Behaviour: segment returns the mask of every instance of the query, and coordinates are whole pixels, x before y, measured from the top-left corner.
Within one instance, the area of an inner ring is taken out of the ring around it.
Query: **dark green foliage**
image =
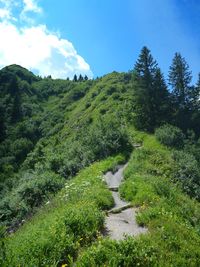
[[[80,82],[84,80],[83,76],[80,74],[78,80]]]
[[[0,99],[1,97],[0,106],[0,137],[1,141],[0,150],[0,171],[1,169],[0,182],[1,183],[0,190],[1,192],[3,183],[5,183],[5,187],[12,187],[12,182],[13,172],[17,172],[22,162],[23,162],[27,155],[33,148],[35,144],[40,137],[40,132],[38,131],[39,121],[37,117],[41,110],[37,94],[32,87],[32,83],[40,80],[30,72],[17,65],[12,65],[5,68],[0,71]]]
[[[175,104],[179,107],[184,109],[188,104],[190,99],[189,98],[190,83],[192,78],[191,73],[191,72],[188,65],[186,61],[181,55],[180,53],[175,53],[175,55],[173,59],[172,64],[170,67],[169,76],[169,83],[172,87],[172,93]]]
[[[154,128],[160,126],[161,124],[169,119],[169,94],[162,74],[151,54],[149,49],[145,46],[142,50],[138,60],[135,65],[134,70],[133,76],[134,96],[134,124],[138,129],[153,132]]]
[[[156,129],[155,134],[156,138],[163,144],[170,147],[179,148],[179,149],[183,147],[184,143],[184,135],[182,131],[178,128],[169,124],[167,124],[160,127],[161,128]]]
[[[0,142],[1,142],[4,140],[6,133],[5,116],[4,113],[5,108],[3,103],[1,101],[0,103]]]
[[[187,132],[187,140],[182,131],[178,128],[174,126],[170,125],[164,125],[156,130],[155,135],[156,137],[161,143],[170,147],[178,149],[183,148],[179,151],[173,151],[173,176],[172,174],[174,180],[179,182],[181,186],[186,193],[192,197],[197,198],[195,199],[200,200],[200,170],[199,159],[200,161],[199,154],[200,151],[199,146],[197,141],[196,143],[194,132]]]
[[[154,113],[152,115],[154,118],[154,128],[159,126],[168,121],[171,119],[171,106],[170,95],[167,88],[164,78],[164,77],[160,69],[161,68],[157,68],[154,79],[153,85],[154,89],[153,90],[153,98],[152,100],[153,104],[152,111],[150,112]]]
[[[50,172],[39,173],[35,172],[36,173],[25,173],[23,177],[21,177],[19,185],[17,187],[13,188],[11,192],[4,197],[0,204],[0,214],[1,220],[4,224],[12,226],[16,226],[20,223],[22,219],[33,211],[33,209],[39,206],[43,203],[49,199],[50,195],[55,193],[63,187],[64,183],[64,179],[54,173]],[[12,224],[9,223],[12,221]]]
[[[188,131],[187,134],[187,139],[185,139],[184,148],[184,150],[185,152],[190,154],[193,155],[198,162],[199,165],[200,161],[200,139],[197,139],[196,136],[193,131]]]
[[[175,162],[174,166],[174,170],[173,174],[175,179],[180,182],[183,189],[186,193],[200,201],[200,169],[199,165],[194,156],[188,153],[181,151],[178,151],[174,152],[173,157]]]
[[[37,81],[41,79],[37,77],[33,74],[33,73],[22,67],[18,65],[14,64],[15,65],[11,65],[6,67],[1,70],[2,73],[5,78],[5,74],[6,76],[8,72],[12,73],[16,76],[21,80],[26,81],[30,84],[35,81]]]
[[[176,53],[172,62],[169,73],[169,83],[172,89],[171,96],[172,94],[173,112],[173,117],[176,125],[182,129],[186,132],[189,127],[189,129],[193,128],[196,133],[200,133],[199,127],[197,122],[200,118],[199,109],[197,108],[199,100],[198,86],[190,86],[192,78],[191,72],[187,63],[180,53]]]
[[[5,261],[6,255],[5,253],[6,253],[5,245],[6,229],[4,226],[0,226],[0,266],[4,266],[3,265]]]
[[[3,97],[2,106],[8,102],[10,106],[6,115],[2,117],[5,127],[5,133],[4,140],[0,146],[0,188],[2,196],[0,203],[3,223],[13,227],[17,226],[23,218],[32,213],[50,197],[48,196],[58,190],[62,184],[63,179],[57,182],[56,177],[61,176],[67,179],[73,176],[83,168],[95,161],[124,150],[130,151],[130,147],[127,134],[122,122],[122,118],[124,111],[116,105],[117,101],[123,107],[123,96],[114,100],[105,96],[108,89],[110,96],[113,92],[120,93],[122,88],[124,74],[114,73],[103,79],[99,79],[99,85],[96,86],[97,81],[87,80],[75,83],[71,81],[57,80],[48,78],[40,79],[33,79],[30,84],[24,75],[22,79],[11,72],[10,70],[8,74],[5,70],[0,75],[3,77],[1,91]],[[20,91],[20,103],[21,115],[16,122],[12,121],[11,116],[13,96],[17,91]],[[44,177],[45,172],[47,174],[51,173],[50,179],[55,187],[55,191],[51,186],[47,186]],[[98,104],[103,95],[105,106],[103,107]],[[4,89],[9,88],[9,100],[6,96],[8,91]],[[12,80],[17,83],[13,86]],[[2,140],[3,138],[3,126],[2,128]],[[93,112],[89,110],[96,108]],[[104,115],[109,111],[108,116]],[[24,179],[25,176],[31,179]],[[6,127],[10,130],[6,132]],[[128,85],[125,91],[125,93],[128,89]],[[92,98],[95,94],[96,98]]]
[[[73,80],[75,82],[77,82],[78,81],[77,76],[75,73]]]

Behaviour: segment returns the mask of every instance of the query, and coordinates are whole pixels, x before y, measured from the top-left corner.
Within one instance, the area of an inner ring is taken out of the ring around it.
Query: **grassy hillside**
[[[92,165],[79,173],[74,179],[66,183],[65,186],[56,197],[42,208],[38,214],[23,226],[16,233],[5,240],[5,254],[2,262],[6,266],[56,266],[59,264],[69,262],[75,258],[80,247],[90,244],[99,234],[103,226],[104,216],[102,210],[112,207],[113,203],[111,194],[106,187],[101,177],[105,171],[115,168],[116,165],[124,161],[123,156],[117,156]]]
[[[30,216],[35,210],[39,206],[46,201],[64,185],[65,180],[73,176],[81,169],[98,159],[101,159],[118,152],[127,147],[126,152],[128,155],[130,148],[128,138],[124,125],[126,124],[125,108],[130,103],[131,83],[123,83],[127,74],[122,74],[114,73],[94,81],[89,80],[87,81],[78,82],[59,80],[53,80],[49,78],[41,79],[34,76],[27,71],[28,75],[24,70],[17,66],[10,66],[8,71],[3,68],[2,72],[6,72],[7,77],[2,86],[6,88],[13,85],[9,81],[10,76],[14,76],[18,85],[18,89],[24,91],[20,94],[19,109],[21,111],[20,116],[17,120],[13,122],[10,114],[6,115],[7,120],[4,121],[6,129],[4,139],[1,143],[1,189],[2,199],[0,205],[0,213],[3,224],[8,225],[10,228],[17,227],[25,217]],[[27,74],[27,81],[30,75],[34,78],[28,86],[29,90],[26,88],[22,90],[21,85]],[[24,111],[23,107],[29,105],[31,110],[30,113]],[[7,96],[7,92],[2,92],[2,102]],[[19,72],[23,71],[24,75],[17,76],[16,67]],[[27,95],[30,90],[33,95]],[[13,96],[9,94],[11,100]]]
[[[148,227],[148,234],[135,238],[127,238],[126,240],[118,242],[103,238],[101,238],[90,247],[83,251],[79,256],[75,266],[199,266],[200,262],[200,239],[199,235],[200,225],[200,207],[199,203],[184,195],[179,187],[171,182],[173,173],[173,162],[171,156],[171,151],[159,144],[153,136],[137,134],[137,138],[139,138],[143,144],[142,148],[138,149],[133,152],[127,168],[125,171],[125,180],[122,184],[120,190],[121,195],[127,200],[132,202],[134,206],[139,207],[137,218],[138,225],[144,225]]]
[[[71,81],[37,77],[19,66],[13,65],[0,71],[0,90],[1,98],[0,105],[5,111],[0,118],[1,125],[0,130],[0,192],[1,196],[0,207],[1,226],[0,231],[0,265],[5,266],[67,266],[121,266],[199,266],[200,250],[200,180],[200,143],[191,130],[184,133],[178,128],[171,125],[164,125],[156,131],[156,135],[135,131],[136,105],[136,86],[134,73],[120,73],[114,72],[96,80]],[[128,166],[125,172],[125,179],[120,188],[120,195],[139,209],[137,217],[138,224],[148,226],[148,234],[118,242],[103,238],[100,233],[104,225],[105,211],[113,206],[112,196],[104,184],[102,177],[107,170],[115,168],[117,164],[128,161]],[[134,149],[134,144],[142,144],[141,148]]]

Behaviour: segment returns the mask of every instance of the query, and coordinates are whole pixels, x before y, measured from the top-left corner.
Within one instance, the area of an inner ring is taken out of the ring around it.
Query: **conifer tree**
[[[190,97],[190,83],[192,79],[191,71],[189,70],[189,66],[186,61],[185,58],[182,57],[180,53],[175,53],[175,55],[173,59],[172,64],[170,67],[169,76],[169,84],[171,85],[172,89],[172,94],[175,105],[180,109],[184,109],[188,106]]]
[[[83,77],[80,73],[78,80],[79,81],[83,81]]]
[[[198,75],[198,78],[196,86],[194,91],[193,98],[195,109],[198,109],[196,110],[200,111],[200,72]]]
[[[167,88],[162,74],[158,67],[157,63],[153,58],[150,51],[147,47],[143,47],[134,68],[134,115],[134,123],[137,128],[142,130],[153,131],[156,127],[160,125],[164,118],[163,114],[166,110],[166,109],[168,94]]]
[[[192,99],[194,95],[194,87],[190,86],[190,85],[192,78],[191,71],[189,70],[189,66],[186,61],[184,57],[182,57],[180,53],[175,53],[169,72],[169,83],[171,87],[172,91],[171,96],[172,94],[174,112],[173,117],[174,117],[174,121],[178,127],[179,127],[184,131],[191,127],[191,122],[193,106],[193,101]]]
[[[200,123],[199,125],[200,117],[200,72],[198,76],[198,82],[197,80],[196,86],[193,86],[191,91],[190,100],[190,110],[191,114],[190,123],[190,128],[194,130],[197,136],[199,136],[200,134]]]
[[[166,83],[165,82],[164,77],[160,69],[161,68],[157,68],[154,79],[153,86],[153,100],[152,98],[153,104],[154,105],[152,111],[152,112],[155,119],[155,126],[157,127],[161,125],[165,122],[168,122],[170,119],[171,112],[170,97],[167,87]]]
[[[73,80],[75,82],[77,82],[78,81],[77,76],[75,73]]]

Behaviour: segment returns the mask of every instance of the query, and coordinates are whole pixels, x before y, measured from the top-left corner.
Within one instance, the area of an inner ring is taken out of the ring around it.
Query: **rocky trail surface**
[[[105,223],[106,229],[106,233],[111,239],[120,240],[125,238],[125,236],[135,236],[139,234],[147,232],[147,229],[138,225],[136,221],[136,217],[137,209],[132,207],[131,208],[131,204],[121,199],[118,190],[119,186],[121,183],[123,179],[123,172],[126,167],[126,165],[122,165],[124,166],[119,166],[117,172],[113,173],[109,171],[105,175],[105,180],[108,186],[108,187],[110,191],[111,189],[115,204],[115,206],[108,213],[108,217],[107,215]]]

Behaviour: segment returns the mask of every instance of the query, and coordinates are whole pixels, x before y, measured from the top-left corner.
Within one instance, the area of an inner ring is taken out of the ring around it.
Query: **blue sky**
[[[33,46],[29,41],[26,48],[20,49],[20,44],[18,49],[27,51],[26,56],[22,55],[23,61],[15,57],[13,59],[29,68],[35,70],[41,75],[53,74],[54,77],[64,77],[68,76],[72,77],[75,72],[81,72],[95,77],[103,75],[114,70],[119,71],[127,71],[132,69],[142,47],[145,45],[149,47],[154,57],[158,62],[166,76],[175,52],[180,52],[186,59],[193,73],[195,81],[200,68],[200,35],[199,31],[200,25],[200,1],[196,0],[93,0],[61,0],[57,1],[53,0],[0,0],[0,3],[10,2],[10,13],[15,20],[7,19],[7,23],[13,24],[20,37],[24,36],[30,40],[31,35],[36,36],[37,42],[33,41]],[[12,57],[7,60],[2,60],[0,49],[0,66],[12,62]],[[46,45],[48,52],[44,58],[42,56],[45,52]],[[5,25],[5,17],[1,16],[1,9],[0,16]],[[13,7],[14,3],[19,3],[18,6]],[[42,47],[41,52],[37,54],[40,49],[40,44]],[[28,59],[31,50],[31,60]],[[15,50],[19,56],[21,52]],[[43,60],[39,61],[40,56]],[[5,9],[5,5],[1,7]]]

